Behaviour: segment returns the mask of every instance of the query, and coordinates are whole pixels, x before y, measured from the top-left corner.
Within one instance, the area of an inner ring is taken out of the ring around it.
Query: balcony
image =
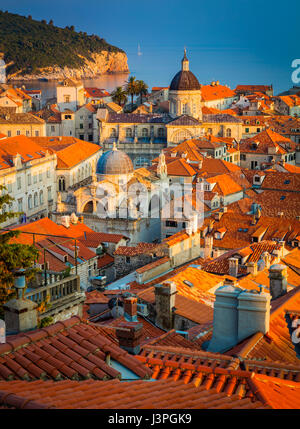
[[[49,308],[45,312],[40,315],[40,319],[47,317],[54,317],[58,314],[75,306],[83,303],[85,299],[85,293],[80,290],[80,277],[75,275],[74,276],[70,276],[53,283],[46,286],[35,288],[24,294],[24,297],[37,303],[46,302],[49,304]]]

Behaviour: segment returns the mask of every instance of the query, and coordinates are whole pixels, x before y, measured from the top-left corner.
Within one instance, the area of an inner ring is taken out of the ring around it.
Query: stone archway
[[[85,213],[93,213],[94,211],[94,204],[92,200],[91,200],[84,204],[82,212]]]

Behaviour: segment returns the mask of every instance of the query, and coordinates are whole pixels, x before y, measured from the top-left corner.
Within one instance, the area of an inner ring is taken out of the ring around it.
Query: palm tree
[[[140,96],[141,104],[143,103],[143,95],[146,95],[148,92],[148,85],[142,80],[138,80],[137,82],[136,80],[137,87],[137,91]]]
[[[134,96],[138,94],[138,87],[136,79],[134,76],[131,76],[127,82],[125,88],[127,94],[131,96],[131,107],[133,110],[133,100]]]
[[[111,94],[111,95],[113,102],[117,103],[117,104],[122,106],[122,105],[126,104],[127,100],[127,94],[125,90],[121,87],[119,85]]]

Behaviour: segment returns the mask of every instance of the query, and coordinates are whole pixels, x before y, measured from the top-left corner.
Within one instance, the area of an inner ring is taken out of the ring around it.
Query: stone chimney
[[[244,290],[233,285],[225,285],[215,290],[216,300],[214,305],[213,336],[206,351],[221,353],[226,351],[233,347],[241,341],[250,336],[258,332],[266,333],[269,331],[270,309],[270,295],[262,292]]]
[[[269,268],[270,292],[272,299],[273,300],[283,295],[287,292],[287,268],[285,265],[281,264],[274,264]]]
[[[247,272],[254,276],[256,276],[258,271],[257,266],[257,262],[249,262],[247,265],[246,263],[247,267]]]
[[[212,254],[213,246],[213,237],[212,235],[208,235],[204,237],[204,259],[211,258]]]
[[[13,299],[9,301],[3,306],[4,310],[6,329],[9,334],[16,334],[21,332],[25,332],[29,330],[35,329],[37,326],[37,304],[30,300],[24,298],[24,292],[26,287],[25,276],[25,270],[19,270],[16,274],[15,278],[14,285],[17,291],[17,298]]]
[[[228,259],[229,263],[229,271],[228,273],[230,276],[237,277],[238,273],[238,262],[239,262],[238,258],[233,258],[233,257]]]
[[[177,291],[175,282],[168,282],[170,283],[160,284],[155,286],[155,297],[156,317],[155,324],[160,328],[165,330],[169,330],[173,329],[174,325],[174,314],[173,309],[175,306],[175,298]]]
[[[124,322],[120,323],[116,330],[116,335],[119,342],[119,346],[131,354],[137,355],[140,351],[140,347],[142,332],[143,324],[134,322]]]
[[[225,351],[237,344],[238,332],[238,312],[237,310],[238,302],[237,298],[242,290],[238,287],[231,285],[225,285],[218,288],[215,292],[216,299],[214,305],[213,328],[213,336],[206,351],[213,352],[220,352]]]
[[[124,316],[126,321],[132,322],[136,322],[138,321],[137,314],[137,298],[135,297],[129,297],[125,299],[124,300]]]
[[[238,299],[238,342],[239,342],[252,335],[258,332],[265,334],[269,331],[270,313],[270,295],[266,293],[262,292],[252,291],[244,291],[239,294]]]
[[[263,252],[262,256],[263,262],[264,260],[265,268],[268,269],[269,269],[270,265],[271,257],[269,253],[270,252],[264,251],[266,252]]]

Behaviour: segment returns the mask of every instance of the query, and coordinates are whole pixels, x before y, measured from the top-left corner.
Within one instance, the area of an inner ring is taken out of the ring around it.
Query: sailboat
[[[138,50],[137,55],[140,56],[142,55],[141,48],[140,49],[140,44],[138,44]]]

